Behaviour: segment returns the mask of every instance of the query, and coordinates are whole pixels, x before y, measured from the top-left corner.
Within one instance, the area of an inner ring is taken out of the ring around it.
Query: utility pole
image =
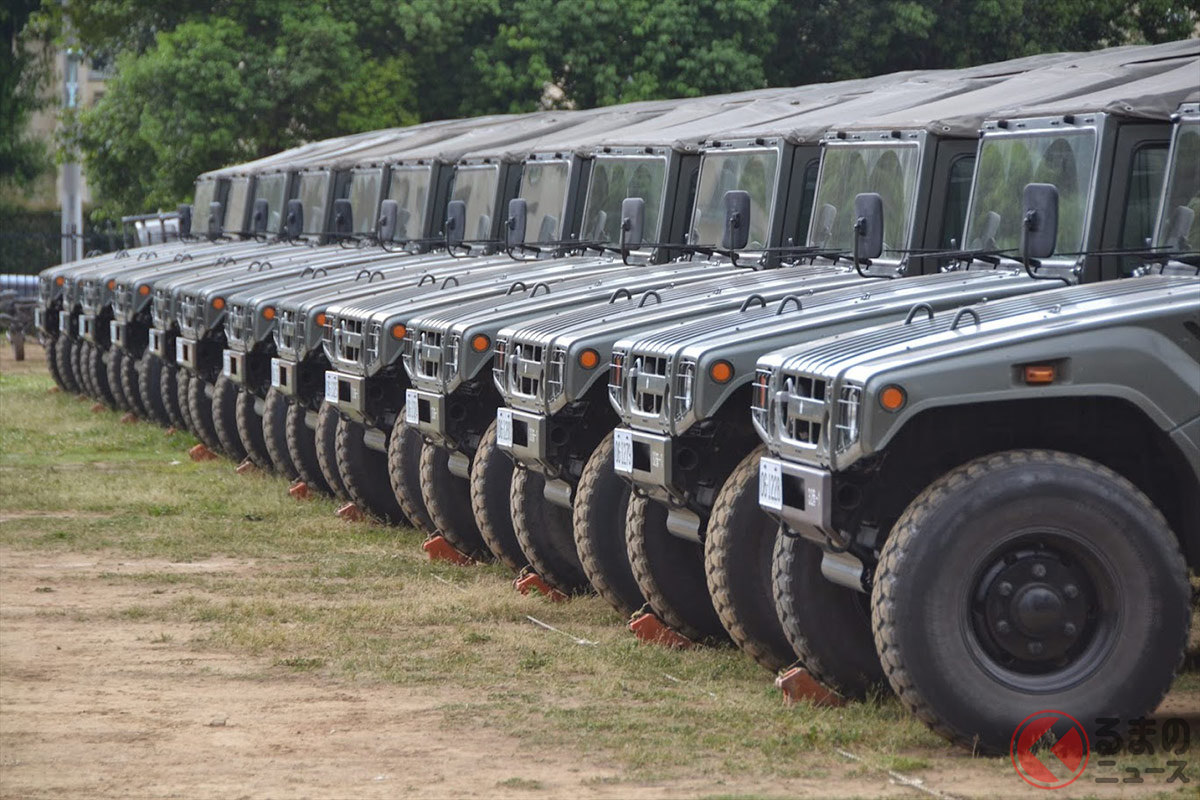
[[[83,255],[82,225],[81,165],[73,160],[62,164],[60,197],[61,209],[61,249],[63,264],[78,259]],[[65,113],[72,114],[78,108],[80,91],[79,80],[79,68],[81,54],[75,40],[66,8],[68,4],[67,0],[63,0],[64,14],[64,37],[66,41],[63,70],[64,82],[63,106]]]

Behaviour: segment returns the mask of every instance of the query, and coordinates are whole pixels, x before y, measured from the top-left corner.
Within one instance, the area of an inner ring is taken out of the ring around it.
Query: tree
[[[29,136],[26,129],[31,115],[47,104],[43,94],[51,78],[50,57],[40,30],[29,26],[29,20],[41,3],[36,0],[10,0],[0,8],[0,98],[0,183],[24,187],[36,179],[50,164],[47,145]]]

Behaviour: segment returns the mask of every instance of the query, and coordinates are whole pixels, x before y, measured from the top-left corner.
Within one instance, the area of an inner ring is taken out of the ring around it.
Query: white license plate
[[[69,312],[61,311],[59,313],[59,328],[61,332],[69,334],[69,322],[70,316]]]
[[[273,387],[282,387],[281,370],[281,361],[277,358],[271,358],[271,383]]]
[[[182,364],[184,361],[185,345],[182,339],[176,338],[176,362]]]
[[[618,472],[633,473],[633,439],[631,431],[618,429],[614,433],[614,469]]]
[[[408,425],[415,425],[419,424],[419,407],[416,390],[411,389],[407,389],[405,393],[405,423]]]
[[[338,373],[328,370],[325,374],[325,400],[331,403],[337,403],[339,394],[338,391]]]
[[[232,370],[232,355],[230,351],[226,350],[223,353],[222,372],[224,376],[231,377],[233,373]]]
[[[87,332],[87,321],[86,317],[82,316],[78,318],[78,332],[81,337],[85,336]]]
[[[115,321],[110,321],[110,341],[114,343],[118,342],[118,323]]]
[[[504,447],[511,447],[513,443],[513,416],[512,409],[502,408],[497,410],[497,445]]]
[[[762,458],[760,462],[759,475],[759,502],[761,507],[778,511],[783,508],[782,472],[781,463],[772,459]]]

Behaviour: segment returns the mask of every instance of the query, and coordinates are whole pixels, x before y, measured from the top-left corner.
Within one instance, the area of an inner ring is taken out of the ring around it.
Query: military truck
[[[778,351],[759,360],[753,391],[753,420],[771,455],[746,461],[723,493],[740,496],[728,524],[760,531],[775,527],[748,508],[755,500],[785,534],[775,538],[773,577],[779,615],[805,666],[820,680],[838,689],[888,680],[906,705],[936,731],[953,740],[994,751],[1007,747],[1016,723],[1033,710],[1060,708],[1092,731],[1102,717],[1135,718],[1157,706],[1181,660],[1190,619],[1187,571],[1198,555],[1200,443],[1194,431],[1200,410],[1200,268],[1188,209],[1200,189],[1194,165],[1179,157],[1200,132],[1192,105],[1178,118],[1154,248],[1122,248],[1123,256],[1140,255],[1150,276],[1050,291],[1019,300],[977,304],[939,315],[917,305],[905,321]],[[1026,258],[1052,257],[1050,242],[1064,230],[1048,204],[1024,213],[1016,242]],[[973,203],[971,219],[984,219],[987,211]],[[998,138],[999,154],[1016,149]]]
[[[1051,275],[1068,282],[1097,276],[1106,268],[1101,257],[1087,265],[1075,254],[1033,272],[1004,257],[972,219],[966,239],[984,258],[973,259],[967,273],[904,278],[897,286],[866,285],[859,300],[844,299],[823,318],[818,297],[793,314],[759,311],[757,321],[741,314],[647,334],[614,346],[610,399],[627,427],[614,435],[614,470],[632,481],[640,496],[630,502],[626,531],[633,571],[654,612],[686,635],[702,638],[730,635],[768,667],[790,662],[794,650],[773,611],[770,585],[761,569],[770,551],[735,525],[709,526],[717,496],[735,466],[753,450],[758,440],[740,408],[749,399],[755,358],[775,347],[885,318],[903,317],[913,303],[923,302],[936,309],[984,298],[1044,289]],[[1028,178],[1059,184],[1064,196],[1064,252],[1072,255],[1091,243],[1093,252],[1117,248],[1129,202],[1147,205],[1147,198],[1114,196],[1097,176],[1128,176],[1146,167],[1154,148],[1166,147],[1168,124],[1131,113],[1083,114],[1098,104],[1122,102],[1144,88],[1137,82],[1110,91],[1114,74],[1143,78],[1160,106],[1189,92],[1197,57],[1142,53],[1147,59],[1107,54],[1031,72],[981,93],[1026,102],[1068,95],[1070,79],[1076,91],[1103,86],[1101,93],[1074,106],[1082,113],[1046,117],[1017,115],[984,137],[973,192],[1008,214]],[[834,223],[832,235],[858,238],[862,220],[874,236],[870,258],[891,250],[893,256],[875,262],[878,277],[888,261],[903,266],[912,248],[925,249],[926,269],[939,267],[926,250],[955,229],[930,230],[936,219],[927,201],[917,200],[927,219],[913,228],[911,216],[899,228],[876,224],[870,211],[857,208],[848,224]],[[1029,157],[1021,170],[1010,170],[1003,185],[991,173],[993,141],[1022,142]],[[874,197],[874,207],[904,208],[899,188],[921,192],[887,174],[872,189],[891,198]],[[961,117],[989,103],[964,93],[952,101],[962,130],[978,128],[978,118]],[[857,190],[853,181],[839,180],[824,193],[819,187],[816,206],[849,204],[841,192]],[[855,157],[852,142],[833,136],[827,144],[825,164]],[[924,133],[941,153],[956,126],[944,117]],[[904,128],[888,124],[883,135],[887,151],[907,142]],[[935,175],[949,176],[951,162],[925,157],[923,167]],[[997,272],[1007,272],[1005,281],[991,286]],[[880,139],[867,134],[861,147]],[[864,120],[858,130],[874,125]]]

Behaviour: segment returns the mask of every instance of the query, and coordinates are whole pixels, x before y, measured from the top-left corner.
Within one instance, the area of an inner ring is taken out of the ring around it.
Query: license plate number
[[[330,371],[325,373],[325,400],[331,403],[337,403],[339,395],[338,388],[338,376],[336,372]]]
[[[497,442],[499,446],[506,447],[511,447],[513,443],[513,415],[511,409],[503,408],[497,410]]]
[[[282,387],[281,370],[281,364],[279,358],[271,358],[271,383],[273,387]]]
[[[87,330],[87,318],[81,315],[78,319],[78,332],[81,337],[86,336]]]
[[[419,405],[416,390],[411,389],[407,389],[405,393],[405,423],[409,425],[415,425],[419,424]]]
[[[760,460],[759,477],[759,502],[761,507],[776,510],[781,510],[783,506],[782,471],[780,462],[765,458]]]
[[[232,356],[230,351],[226,350],[223,353],[222,371],[223,375],[228,377],[232,376]]]
[[[176,339],[176,354],[175,352],[176,362],[182,364],[185,360],[185,346],[182,339]]]
[[[614,468],[617,472],[632,473],[634,464],[633,451],[633,439],[631,431],[618,429],[614,433]]]

